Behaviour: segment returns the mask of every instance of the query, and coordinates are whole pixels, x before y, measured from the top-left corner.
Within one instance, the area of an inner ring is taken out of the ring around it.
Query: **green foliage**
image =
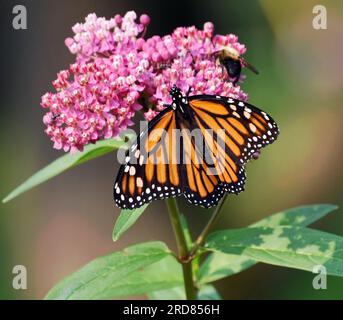
[[[324,204],[294,208],[278,213],[259,221],[248,228],[219,231],[208,236],[205,248],[214,252],[202,263],[198,275],[198,299],[204,299],[217,300],[221,298],[215,288],[207,283],[239,272],[259,262],[311,271],[315,265],[325,265],[329,275],[343,276],[343,238],[338,236],[310,229],[304,227],[322,217],[338,207]],[[47,294],[46,299],[105,299],[142,294],[148,294],[149,299],[168,299],[173,300],[185,298],[181,266],[162,242],[152,242],[133,246],[121,251],[96,259],[60,282]],[[135,210],[122,210],[114,229],[113,237],[116,241],[140,216],[146,208],[145,206]],[[189,247],[191,241],[186,220],[183,216],[182,223],[184,231],[187,236]]]
[[[87,145],[82,152],[77,152],[73,154],[66,154],[57,159],[50,164],[45,167],[37,172],[25,181],[4,198],[2,202],[5,203],[25,192],[54,177],[67,170],[85,162],[113,151],[123,146],[126,142],[122,139],[118,138],[119,139],[112,139],[100,141],[95,144]],[[126,135],[130,139],[131,135]]]
[[[317,204],[313,205],[309,205],[291,208],[272,215],[253,224],[252,227],[267,226],[272,227],[292,225],[297,226],[305,227],[311,224],[320,219],[329,213],[337,209],[338,207],[334,205],[328,204]]]
[[[153,292],[148,294],[148,298],[151,300],[184,300],[186,299],[185,290],[183,286],[179,286],[168,289],[156,291]],[[198,300],[222,300],[221,296],[220,295],[213,285],[205,285],[200,287],[200,289],[198,293]]]
[[[179,286],[183,286],[182,270],[180,265],[173,256],[168,256],[155,263],[135,270],[127,276],[111,284],[110,288],[106,292],[102,293],[104,299],[145,294],[159,290],[167,290]]]
[[[325,266],[328,274],[338,276],[343,276],[343,237],[307,228],[297,227],[282,226],[273,228],[269,227],[255,227],[229,230],[219,231],[208,236],[205,248],[225,253],[230,253],[240,255],[244,255],[254,260],[274,265],[312,271],[314,266],[321,265]]]
[[[248,257],[244,255],[228,254],[220,252],[212,252],[201,265],[199,272],[198,278],[199,283],[203,284],[212,282],[232,275],[236,274],[249,268],[255,265],[257,262]]]
[[[138,288],[148,288],[151,275],[158,278],[158,282],[163,284],[164,278],[159,278],[160,277],[156,272],[156,267],[151,269],[143,269],[169,256],[172,257],[171,253],[165,244],[161,242],[149,242],[131,246],[121,251],[97,258],[61,281],[47,293],[46,299],[61,299],[65,300],[70,299],[107,299],[126,294],[136,294],[141,293]],[[161,286],[151,284],[151,290],[161,289]],[[173,286],[180,284],[177,278],[168,281],[172,281]],[[168,271],[168,278],[172,277]],[[150,274],[149,278],[144,272]]]
[[[206,283],[221,279],[222,278],[233,275],[249,268],[256,264],[257,262],[242,254],[238,255],[234,254],[225,254],[221,252],[214,252],[209,255],[203,263],[199,271],[199,283]],[[337,206],[326,204],[318,204],[316,205],[310,205],[292,208],[272,215],[253,224],[251,227],[264,227],[293,226],[300,226],[305,227],[323,217],[327,214],[337,209]]]
[[[121,210],[120,214],[117,220],[116,221],[113,231],[112,236],[113,241],[117,241],[121,235],[131,227],[143,213],[148,206],[148,204],[146,204],[141,207],[133,210],[125,209],[126,210]]]
[[[207,283],[241,272],[259,262],[310,271],[317,265],[324,265],[329,275],[343,276],[343,238],[335,235],[311,229],[304,228],[338,207],[326,204],[319,204],[293,208],[270,216],[259,221],[247,228],[218,231],[208,236],[204,247],[205,251],[210,252],[204,262],[200,264],[199,256],[195,257],[192,266],[199,289],[197,298],[215,300],[222,299],[215,288]],[[181,265],[163,242],[149,242],[131,246],[121,251],[97,258],[61,281],[47,293],[46,299],[109,299],[117,297],[147,294],[150,299],[186,299]],[[80,164],[110,152],[124,145],[124,139],[110,139],[86,146],[83,152],[64,155],[36,173],[9,194],[2,202],[6,202],[61,173]],[[145,205],[135,210],[122,210],[113,228],[113,241],[117,241],[138,219],[149,205]],[[193,244],[186,218],[180,214],[182,231],[186,239],[188,250],[192,248]]]

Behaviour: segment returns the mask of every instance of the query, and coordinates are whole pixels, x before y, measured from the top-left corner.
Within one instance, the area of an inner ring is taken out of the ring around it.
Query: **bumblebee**
[[[213,53],[214,56],[223,68],[225,68],[228,74],[230,80],[235,86],[238,81],[240,77],[241,73],[242,67],[246,67],[256,74],[259,74],[258,70],[250,64],[233,49],[226,47],[221,50],[217,51]]]

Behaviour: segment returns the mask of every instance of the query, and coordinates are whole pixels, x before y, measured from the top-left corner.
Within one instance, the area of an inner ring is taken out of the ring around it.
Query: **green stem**
[[[206,237],[213,226],[216,222],[220,214],[221,210],[222,209],[227,198],[225,194],[221,201],[217,206],[208,222],[205,226],[201,233],[200,233],[193,246],[189,254],[189,258],[192,260],[195,256],[197,252],[200,247],[204,242]]]
[[[194,282],[192,264],[192,260],[188,259],[189,255],[186,239],[182,226],[181,221],[181,216],[177,204],[176,200],[173,198],[167,198],[166,201],[167,206],[177,245],[179,261],[180,261],[182,265],[184,281],[186,296],[187,300],[195,300],[197,295],[197,291]]]

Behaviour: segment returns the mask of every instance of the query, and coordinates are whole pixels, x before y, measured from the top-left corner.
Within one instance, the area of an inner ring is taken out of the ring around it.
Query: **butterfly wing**
[[[178,148],[176,135],[174,133],[177,128],[176,114],[171,107],[168,107],[158,114],[153,120],[149,122],[148,128],[142,132],[135,142],[126,153],[125,161],[126,163],[121,166],[114,185],[114,198],[117,205],[121,208],[127,208],[131,209],[136,208],[157,199],[162,199],[179,195],[182,192],[181,187],[180,166],[178,161],[180,148]]]
[[[189,202],[206,207],[210,207],[217,204],[225,192],[237,194],[243,190],[246,177],[244,167],[247,161],[258,154],[261,148],[273,142],[276,138],[279,132],[277,125],[271,117],[256,107],[241,101],[224,97],[203,95],[190,97],[189,101],[193,122],[193,129],[199,129],[204,141],[204,147],[197,147],[187,132],[183,134],[183,152],[188,158],[187,164],[184,164],[184,193]],[[203,159],[203,164],[196,164],[197,157]]]
[[[232,161],[238,165],[244,165],[247,161],[255,156],[255,154],[260,152],[260,149],[275,141],[279,133],[279,130],[277,125],[270,115],[254,106],[245,102],[230,98],[216,96],[200,95],[189,98],[189,105],[193,112],[194,120],[201,129],[212,129],[216,132],[222,130],[226,131],[224,135],[228,161]]]
[[[181,127],[182,143],[184,160],[182,164],[182,174],[183,186],[182,191],[185,197],[190,203],[208,208],[217,204],[225,192],[235,192],[236,188],[238,190],[245,179],[245,174],[242,166],[238,166],[233,163],[226,163],[224,154],[216,155],[220,146],[208,131],[202,131],[195,123],[191,128],[187,128],[181,121]],[[198,131],[203,143],[197,143],[197,133]]]
[[[114,196],[116,204],[120,207],[133,209],[157,199],[162,199],[183,194],[191,204],[203,206],[207,208],[216,205],[226,192],[237,194],[244,189],[245,175],[244,166],[247,161],[258,154],[260,149],[275,140],[278,134],[278,127],[272,118],[264,112],[249,104],[234,99],[216,96],[201,95],[190,97],[186,113],[168,107],[153,119],[149,124],[147,130],[143,131],[128,151],[125,158],[126,162],[120,169],[114,187]],[[193,134],[194,129],[198,130],[201,142],[199,143]],[[180,131],[180,137],[174,134]]]

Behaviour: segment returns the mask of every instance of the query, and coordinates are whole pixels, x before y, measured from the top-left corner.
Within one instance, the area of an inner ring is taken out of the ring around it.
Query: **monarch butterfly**
[[[235,86],[240,77],[242,67],[246,67],[256,74],[259,74],[258,70],[253,66],[247,62],[244,58],[238,55],[235,51],[227,49],[224,49],[217,51],[213,54],[220,63],[226,70],[230,79]]]
[[[154,200],[184,195],[190,203],[208,208],[217,204],[225,192],[238,194],[244,189],[245,177],[244,166],[249,159],[254,158],[261,148],[271,143],[276,139],[279,132],[277,125],[269,115],[248,103],[234,99],[221,96],[203,95],[183,96],[178,88],[174,86],[170,92],[173,101],[151,121],[148,126],[126,152],[125,162],[119,170],[114,186],[114,197],[117,207],[131,209],[139,207]],[[191,135],[191,130],[199,130],[202,142],[197,142],[195,137]],[[178,141],[174,132],[180,132]],[[208,134],[211,128],[215,134]]]

